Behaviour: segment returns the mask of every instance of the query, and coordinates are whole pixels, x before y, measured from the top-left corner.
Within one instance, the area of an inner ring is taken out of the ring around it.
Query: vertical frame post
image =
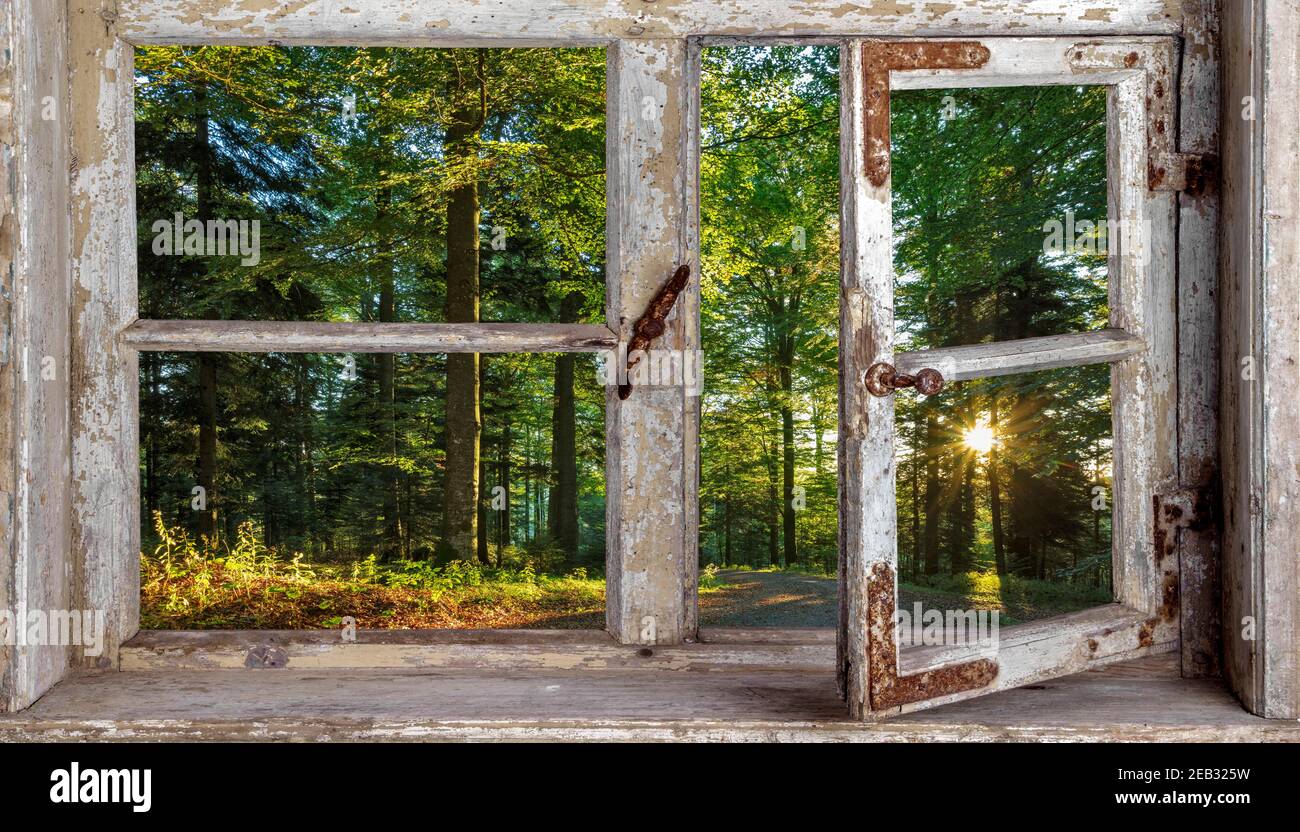
[[[76,567],[74,579],[80,605],[105,612],[104,652],[85,663],[102,667],[116,662],[117,647],[139,629],[138,419],[138,354],[121,344],[118,335],[137,316],[135,183],[133,97],[133,47],[118,37],[116,21],[94,0],[73,0],[70,4],[71,101],[72,193],[72,471],[72,550]]]
[[[0,610],[15,616],[9,623],[11,643],[0,642],[0,712],[25,709],[68,672],[73,648],[56,644],[24,644],[25,613],[75,609],[76,605],[67,577],[75,569],[69,544],[69,364],[68,189],[67,10],[65,4],[31,0],[13,0],[0,8],[0,181],[0,383]]]
[[[1299,9],[1294,1],[1250,0],[1223,4],[1223,139],[1221,296],[1220,449],[1223,474],[1223,673],[1250,712],[1270,718],[1300,718],[1300,559],[1296,558],[1300,529],[1300,474],[1296,473],[1300,450],[1300,319],[1300,127]]]
[[[614,386],[606,389],[607,630],[622,643],[671,644],[694,638],[696,552],[695,525],[698,466],[696,397],[688,396],[687,385],[660,386],[640,385],[623,401]],[[693,208],[688,208],[688,184],[696,179],[690,172],[694,89],[686,39],[625,39],[609,46],[607,92],[610,102],[607,122],[608,254],[607,323],[625,343],[649,301],[680,265],[689,261]],[[668,319],[668,328],[654,348],[686,351],[698,348],[698,268],[693,268],[691,282]]]

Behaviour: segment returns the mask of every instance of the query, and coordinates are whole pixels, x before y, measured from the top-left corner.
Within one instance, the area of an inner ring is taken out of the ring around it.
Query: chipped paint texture
[[[625,38],[663,39],[702,35],[833,36],[957,36],[1007,34],[1177,34],[1182,16],[1180,0],[1035,0],[1029,4],[998,0],[954,0],[945,3],[920,0],[656,0],[456,0],[118,0],[118,18],[126,37],[134,42],[263,41],[334,43],[345,42],[414,42],[426,37],[464,43],[484,40],[602,42]],[[436,22],[429,30],[422,21]]]
[[[688,537],[684,499],[688,477],[696,476],[696,450],[685,446],[688,400],[682,387],[643,387],[625,401],[618,398],[616,387],[607,392],[607,628],[622,643],[677,643],[692,636],[694,594],[682,589],[693,571],[694,543]],[[623,341],[631,341],[635,323],[676,268],[687,260],[686,158],[688,113],[687,52],[685,41],[624,41],[609,51],[608,239],[610,271],[607,293],[607,321]],[[668,326],[659,343],[667,349],[689,349],[681,303],[667,319]]]
[[[1139,69],[1144,71],[1147,85],[1145,103],[1148,153],[1147,160],[1148,187],[1154,191],[1186,191],[1198,195],[1217,186],[1217,160],[1213,154],[1184,154],[1179,152],[1176,97],[1178,88],[1175,57],[1171,49],[1137,49],[1124,43],[1113,44],[1095,42],[1078,44],[1070,50],[1070,65],[1076,71],[1085,73],[1103,69]]]
[[[618,644],[609,634],[593,631],[358,631],[356,643],[342,643],[337,631],[258,631],[142,632],[122,648],[121,670],[130,671],[216,670],[246,668],[333,669],[419,669],[577,670],[650,669],[666,671],[779,670],[825,673],[833,662],[833,648],[828,639],[808,639],[804,633],[787,634],[776,630],[777,642],[751,642],[743,632],[737,640],[709,642],[710,635],[702,635],[703,643],[649,647]]]
[[[13,0],[0,8],[0,182],[0,409],[0,610],[70,608],[68,445],[68,286],[67,150],[63,140],[67,116],[66,95],[65,8],[43,0]],[[26,708],[68,671],[70,651],[63,646],[0,646],[0,711]]]
[[[77,568],[75,580],[79,603],[106,614],[106,650],[97,665],[116,655],[116,646],[139,628],[139,527],[135,497],[138,491],[137,413],[138,376],[136,351],[121,347],[117,335],[136,316],[134,148],[131,47],[116,37],[111,19],[94,0],[74,0],[70,7],[70,45],[77,58],[70,71],[72,152],[78,163],[72,186],[72,448],[73,519],[71,540]]]
[[[349,352],[372,353],[421,351],[454,353],[593,352],[615,349],[618,338],[604,325],[566,324],[450,323],[381,323],[284,321],[280,322],[140,320],[130,325],[122,332],[122,343],[143,351],[319,352]]]
[[[1300,486],[1300,260],[1300,10],[1294,0],[1240,0],[1223,6],[1223,234],[1222,238],[1220,446],[1224,495],[1223,588],[1224,671],[1235,691],[1252,712],[1269,717],[1300,718]],[[1247,618],[1255,624],[1254,640],[1242,637]],[[1246,96],[1250,96],[1255,118],[1245,118]]]

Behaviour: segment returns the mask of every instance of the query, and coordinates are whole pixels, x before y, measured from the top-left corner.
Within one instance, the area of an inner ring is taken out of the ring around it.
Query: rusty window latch
[[[627,348],[627,366],[628,376],[618,385],[618,395],[620,400],[626,400],[633,391],[629,373],[639,362],[643,353],[655,339],[661,337],[666,330],[666,319],[673,307],[678,296],[686,287],[691,270],[689,265],[684,264],[679,266],[671,277],[659,290],[649,303],[645,312],[637,322]]]
[[[936,370],[929,368],[920,369],[915,375],[898,373],[893,365],[881,361],[872,365],[864,374],[864,382],[869,392],[878,397],[887,396],[899,389],[908,388],[915,388],[920,395],[925,396],[935,395],[942,390],[944,383],[942,375]]]

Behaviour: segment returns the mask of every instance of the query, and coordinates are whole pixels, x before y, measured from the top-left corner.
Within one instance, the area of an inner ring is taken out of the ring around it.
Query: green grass
[[[605,576],[579,568],[560,573],[551,571],[556,552],[505,550],[502,568],[487,567],[474,562],[454,561],[441,566],[425,561],[380,562],[375,556],[343,563],[312,563],[299,553],[285,554],[262,546],[251,524],[242,525],[232,546],[215,549],[195,543],[182,531],[157,524],[158,545],[153,553],[142,553],[142,626],[152,629],[306,629],[339,627],[344,616],[353,616],[362,628],[601,628],[604,624]]]
[[[502,566],[489,568],[476,562],[454,561],[440,566],[428,561],[400,560],[382,563],[375,556],[335,563],[312,562],[300,553],[281,552],[262,546],[252,523],[243,524],[230,546],[210,547],[193,541],[181,528],[169,528],[156,519],[154,551],[142,553],[142,626],[148,629],[311,629],[340,627],[344,616],[356,617],[358,627],[380,629],[427,628],[604,628],[605,578],[603,572],[583,568],[563,569],[563,553],[549,547],[527,550],[511,547],[500,552]],[[700,570],[700,594],[726,591],[716,567]]]

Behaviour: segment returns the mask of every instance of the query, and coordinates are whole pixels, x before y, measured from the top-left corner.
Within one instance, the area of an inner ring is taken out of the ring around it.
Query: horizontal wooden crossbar
[[[255,322],[238,321],[137,320],[121,334],[122,344],[144,351],[347,353],[550,353],[597,352],[616,348],[618,337],[605,326],[584,324],[442,323]]]
[[[940,15],[931,4],[862,3],[842,4],[805,0],[682,0],[669,4],[631,3],[612,0],[355,0],[344,5],[330,0],[268,0],[255,4],[232,4],[225,0],[117,0],[115,20],[122,35],[134,43],[279,43],[428,45],[572,45],[608,43],[618,39],[665,39],[707,35],[929,37],[1011,34],[1021,37],[1037,35],[1172,35],[1182,30],[1178,6],[1163,0],[1126,0],[1122,3],[1082,2],[1078,0],[1037,0],[1031,5],[992,0],[966,0]]]
[[[938,369],[946,381],[958,381],[1075,366],[1118,361],[1141,353],[1146,348],[1143,340],[1122,330],[1107,329],[1094,332],[1042,337],[903,353],[896,355],[894,363],[899,372],[912,373],[926,367]]]

